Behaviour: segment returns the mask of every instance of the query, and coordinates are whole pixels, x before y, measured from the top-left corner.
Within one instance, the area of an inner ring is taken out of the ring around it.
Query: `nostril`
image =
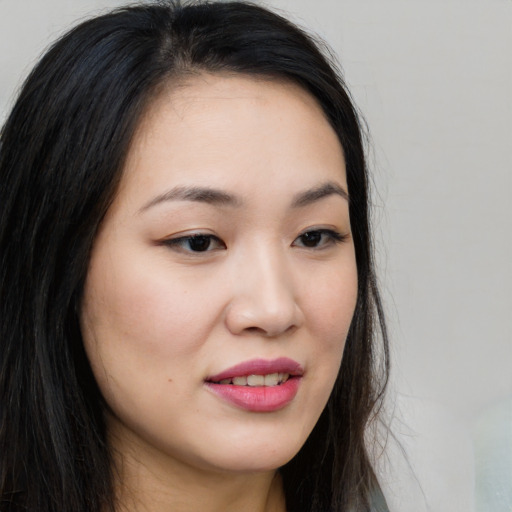
[[[256,334],[266,334],[265,330],[261,328],[257,327],[249,327],[245,329],[248,332]]]
[[[274,331],[269,329],[269,330],[255,326],[246,328],[243,330],[247,333],[253,334],[266,337],[273,337],[281,335],[285,333],[289,333],[295,329],[295,325],[291,325],[284,330],[278,329]]]

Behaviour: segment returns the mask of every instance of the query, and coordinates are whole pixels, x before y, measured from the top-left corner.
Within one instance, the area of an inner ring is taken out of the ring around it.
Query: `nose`
[[[242,257],[235,266],[235,270],[231,276],[232,298],[227,308],[226,323],[229,330],[234,334],[255,334],[267,337],[276,337],[294,330],[302,325],[304,319],[303,312],[297,299],[293,271],[282,256],[276,252],[265,248],[261,248],[249,257]]]

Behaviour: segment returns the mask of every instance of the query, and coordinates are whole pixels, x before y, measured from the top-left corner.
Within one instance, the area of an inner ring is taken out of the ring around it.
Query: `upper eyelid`
[[[222,241],[220,237],[210,232],[206,231],[196,230],[198,231],[193,231],[189,232],[187,231],[175,233],[171,235],[168,235],[157,240],[157,243],[163,243],[177,241],[192,238],[198,236],[202,236],[214,238]]]
[[[308,227],[299,232],[300,233],[296,236],[298,237],[310,232],[330,232],[337,233],[338,231],[339,230],[333,227],[319,226],[311,226],[313,227]]]
[[[185,234],[181,234],[177,236],[173,236],[168,238],[168,240],[176,240],[189,239],[197,237],[209,237],[209,238],[221,240],[218,236],[211,233],[203,232],[193,232],[195,233]]]
[[[312,228],[307,228],[302,231],[297,235],[295,239],[300,237],[308,233],[314,232],[318,232],[333,236],[346,237],[351,233],[336,228],[330,227],[310,227]]]
[[[322,234],[328,235],[332,239],[339,241],[341,241],[347,238],[350,234],[335,229],[329,228],[309,228],[300,233],[294,240],[294,241],[300,238],[308,233],[313,233],[318,232]]]
[[[199,232],[195,232],[195,233],[179,235],[166,238],[162,239],[162,243],[169,242],[173,242],[186,240],[195,238],[196,237],[206,237],[219,242],[224,243],[222,239],[216,235],[209,233]]]

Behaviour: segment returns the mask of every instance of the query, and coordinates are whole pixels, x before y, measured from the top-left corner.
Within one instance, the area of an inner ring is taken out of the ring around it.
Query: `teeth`
[[[247,378],[247,384],[250,386],[263,386],[265,383],[265,377],[262,375],[249,375]]]
[[[275,374],[271,374],[265,375],[264,380],[264,385],[267,386],[275,386],[278,384],[279,380],[279,374],[277,373],[273,373]]]
[[[290,375],[286,373],[272,373],[274,374],[260,375],[256,375],[242,376],[225,379],[221,380],[218,384],[227,385],[231,384],[239,386],[247,386],[258,387],[265,386],[270,387],[275,386],[281,384],[285,382],[289,379]]]

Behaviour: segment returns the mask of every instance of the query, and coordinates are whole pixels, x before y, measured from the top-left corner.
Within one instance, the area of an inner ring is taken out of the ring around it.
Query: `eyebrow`
[[[171,201],[188,201],[201,202],[214,205],[239,206],[242,202],[234,196],[223,191],[207,187],[185,186],[178,186],[152,199],[141,208],[140,213],[160,203]]]
[[[186,186],[177,186],[166,192],[157,196],[144,205],[139,212],[140,213],[158,204],[170,201],[187,201],[200,202],[208,204],[236,207],[242,205],[242,200],[231,194],[224,191],[208,187]],[[327,182],[312,189],[307,190],[296,195],[293,199],[291,205],[292,208],[301,208],[307,206],[331,195],[337,195],[349,201],[349,195],[342,187],[333,182]]]
[[[326,197],[333,195],[339,195],[347,201],[349,201],[349,194],[340,186],[333,182],[327,182],[319,186],[296,195],[292,202],[292,208],[299,208],[307,206]]]

